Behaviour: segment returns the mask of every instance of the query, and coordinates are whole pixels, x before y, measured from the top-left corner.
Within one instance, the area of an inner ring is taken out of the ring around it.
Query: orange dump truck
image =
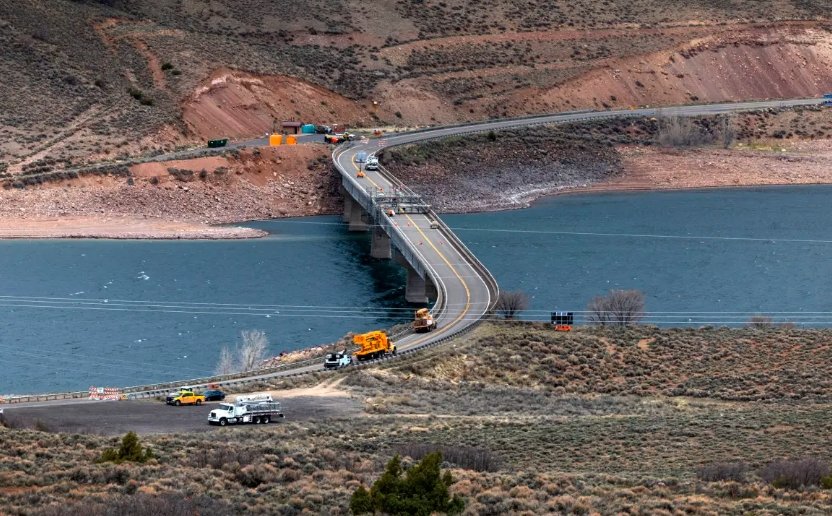
[[[415,332],[429,332],[436,328],[436,322],[433,316],[427,308],[421,308],[415,312],[415,316],[413,324],[413,328]]]
[[[354,354],[359,361],[369,360],[377,358],[389,353],[396,354],[396,347],[388,338],[385,332],[381,331],[374,331],[353,336],[353,343],[361,348]]]

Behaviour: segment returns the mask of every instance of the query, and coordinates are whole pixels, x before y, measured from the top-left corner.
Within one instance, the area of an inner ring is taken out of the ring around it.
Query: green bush
[[[144,449],[140,443],[137,435],[131,431],[126,434],[123,438],[119,448],[112,448],[105,450],[96,462],[100,463],[107,462],[113,462],[117,464],[124,462],[131,462],[144,463],[154,458],[154,455],[150,449]]]
[[[464,507],[464,501],[458,496],[450,497],[449,488],[453,483],[453,479],[449,471],[441,475],[440,468],[442,457],[438,451],[425,456],[420,463],[406,470],[403,469],[399,455],[390,460],[383,474],[368,491],[362,485],[355,491],[350,502],[350,508],[353,513],[358,514],[379,512],[388,514],[415,515],[427,516],[436,512],[451,514],[461,513]]]

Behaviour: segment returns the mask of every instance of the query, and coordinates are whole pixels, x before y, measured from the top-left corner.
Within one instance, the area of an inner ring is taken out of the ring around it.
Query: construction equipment
[[[207,146],[210,148],[215,148],[224,147],[226,146],[228,142],[228,138],[223,138],[225,139],[220,139],[208,140]]]
[[[574,323],[574,316],[573,312],[551,312],[551,323],[553,324],[556,331],[571,331],[572,327]]]
[[[330,134],[325,134],[324,139],[325,143],[335,144],[339,144],[344,142],[353,140],[355,137],[355,135],[348,133],[332,133]]]
[[[366,333],[353,336],[353,343],[361,348],[354,354],[359,361],[369,360],[377,358],[389,353],[396,354],[396,347],[388,338],[386,333],[382,331],[373,331]]]
[[[436,328],[436,322],[428,308],[421,308],[415,312],[415,318],[413,322],[413,328],[415,332],[429,332]]]

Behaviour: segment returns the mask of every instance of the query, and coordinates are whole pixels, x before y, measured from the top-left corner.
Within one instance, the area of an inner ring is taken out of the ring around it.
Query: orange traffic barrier
[[[287,135],[286,138],[286,145],[294,145],[297,143],[296,138],[296,136],[292,135]]]
[[[282,135],[278,134],[273,134],[269,136],[269,145],[272,146],[277,146],[281,145],[282,141]]]

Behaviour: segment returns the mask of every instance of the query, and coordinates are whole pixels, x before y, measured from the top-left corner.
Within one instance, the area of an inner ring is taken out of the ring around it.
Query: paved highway
[[[402,236],[433,278],[443,300],[442,309],[437,320],[437,329],[427,334],[412,334],[399,339],[396,343],[398,350],[404,351],[445,337],[452,333],[460,331],[480,320],[491,307],[496,285],[489,285],[493,280],[459,248],[449,229],[431,229],[431,222],[437,219],[436,214],[400,213],[392,216],[385,214],[380,215]],[[347,147],[333,154],[336,166],[348,180],[358,184],[370,191],[380,190],[390,192],[395,189],[394,179],[382,171],[364,171],[365,177],[357,177],[360,166],[356,161],[357,154],[361,152],[369,154],[377,151],[382,147],[384,140],[374,140]],[[396,138],[387,138],[386,145],[395,145]]]
[[[403,237],[435,279],[444,303],[438,322],[438,329],[428,334],[411,334],[397,340],[398,350],[405,351],[442,339],[477,322],[488,309],[493,297],[493,288],[489,288],[487,273],[469,258],[448,228],[430,229],[430,223],[435,214],[398,214],[391,217],[383,215]],[[354,159],[359,152],[375,153],[387,147],[466,133],[499,130],[545,124],[553,124],[621,117],[693,116],[720,114],[761,109],[820,105],[823,99],[795,99],[766,101],[623,110],[573,112],[469,124],[396,134],[360,143],[341,146],[333,155],[334,162],[346,179],[365,189],[392,189],[396,180],[383,171],[365,171],[366,177],[356,178],[359,166]],[[271,377],[293,375],[322,369],[318,361],[276,372],[248,377],[244,381],[260,380]],[[263,139],[235,143],[234,147],[262,146],[268,143]],[[80,400],[52,400],[47,404],[76,403]],[[146,390],[148,396],[162,390]]]

